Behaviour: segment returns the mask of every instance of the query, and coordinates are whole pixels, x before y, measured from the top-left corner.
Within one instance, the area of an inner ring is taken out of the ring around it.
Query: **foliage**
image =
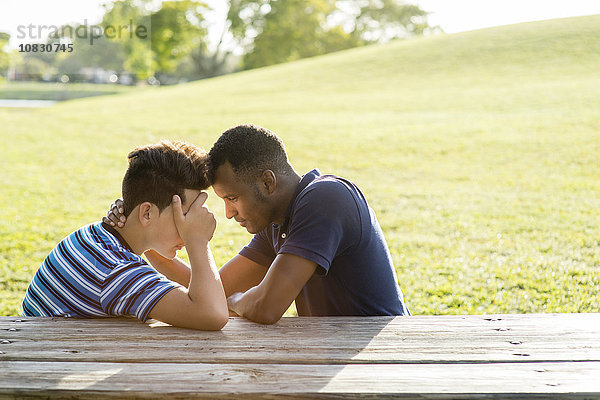
[[[252,68],[280,63],[327,53],[340,50],[358,45],[359,42],[352,40],[351,36],[343,31],[339,26],[327,27],[327,18],[335,9],[333,2],[322,0],[287,0],[270,2],[270,10],[264,17],[264,21],[253,21],[253,27],[264,25],[254,40],[252,49],[244,59],[244,68]]]
[[[202,12],[206,5],[196,1],[184,0],[182,1],[165,1],[159,10],[151,14],[151,24],[152,30],[151,41],[152,51],[154,55],[155,70],[160,73],[174,72],[179,62],[186,56],[190,55],[195,48],[205,45],[207,30],[200,25],[204,18]]]
[[[63,74],[72,74],[87,68],[99,68],[120,73],[134,73],[140,80],[155,75],[162,75],[174,72],[181,61],[195,49],[205,45],[207,30],[201,25],[204,19],[202,13],[206,6],[203,2],[189,0],[179,1],[164,1],[158,10],[152,12],[150,0],[122,0],[105,4],[105,13],[100,24],[112,36],[103,35],[90,42],[94,27],[86,25],[64,25],[49,39],[47,43],[59,43],[66,38],[73,44],[74,52],[40,52],[28,54],[19,65],[19,70],[38,76],[58,73]]]
[[[353,36],[369,42],[386,42],[393,39],[409,37],[422,34],[430,30],[440,30],[436,27],[430,27],[427,21],[427,13],[414,4],[406,4],[397,0],[338,0],[339,8],[345,10],[346,18],[345,23],[349,25]]]
[[[138,78],[144,79],[154,75],[153,55],[151,45],[151,22],[148,9],[148,0],[139,1],[129,0],[123,0],[105,4],[106,12],[103,17],[101,25],[104,27],[127,27],[124,32],[120,32],[116,37],[111,39],[119,44],[125,57],[123,64],[123,69],[136,74]],[[134,32],[139,27],[143,27],[147,35],[142,35],[142,39],[135,37]]]
[[[118,95],[75,100],[37,111],[0,109],[0,157],[3,161],[0,200],[0,315],[16,315],[27,284],[48,252],[61,238],[80,226],[100,219],[119,192],[127,154],[135,146],[165,138],[184,139],[208,148],[227,127],[250,121],[267,127],[282,135],[293,164],[301,174],[317,166],[323,172],[341,175],[357,183],[376,212],[388,242],[406,301],[414,314],[600,312],[600,163],[600,40],[600,16],[593,16],[524,24],[451,35],[426,37],[357,48],[308,60],[269,67],[173,87],[149,88]],[[217,216],[218,226],[212,245],[217,265],[222,265],[250,239],[234,221],[225,219],[222,202],[211,192],[207,203]]]
[[[285,1],[271,0],[231,0],[228,15],[231,32],[241,46],[246,49],[244,68],[251,68],[279,63],[323,54],[374,42],[383,42],[398,38],[421,34],[428,28],[426,13],[417,6],[405,4],[398,0],[366,0],[358,1],[336,0],[289,0]]]
[[[4,51],[4,47],[8,44],[10,38],[9,34],[4,32],[0,32],[0,83],[1,83],[9,66],[9,54]]]
[[[419,35],[432,28],[427,23],[426,13],[417,6],[404,3],[400,0],[231,0],[223,31],[215,50],[209,50],[207,29],[204,14],[209,8],[205,3],[193,0],[165,1],[157,3],[151,0],[115,0],[105,4],[105,13],[100,24],[107,31],[108,27],[118,28],[119,34],[111,38],[104,36],[95,39],[93,45],[89,43],[94,27],[85,25],[62,26],[59,33],[48,41],[55,44],[68,37],[75,50],[71,53],[42,52],[28,54],[18,65],[20,71],[29,75],[72,75],[85,69],[98,68],[119,73],[133,73],[140,80],[156,75],[162,82],[176,82],[180,79],[197,79],[229,72],[234,49],[224,50],[222,46],[228,31],[245,54],[243,65],[246,69],[275,64],[328,53],[366,44]],[[148,39],[131,36],[140,28],[148,28]],[[73,32],[87,32],[83,38]]]

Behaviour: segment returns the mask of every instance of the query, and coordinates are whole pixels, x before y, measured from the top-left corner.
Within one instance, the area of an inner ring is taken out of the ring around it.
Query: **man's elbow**
[[[275,309],[270,305],[259,302],[254,310],[255,311],[249,319],[253,321],[261,324],[270,325],[277,323],[282,317],[283,313]]]
[[[257,322],[266,325],[272,325],[278,322],[281,318],[280,316],[270,315],[265,315],[255,322]]]

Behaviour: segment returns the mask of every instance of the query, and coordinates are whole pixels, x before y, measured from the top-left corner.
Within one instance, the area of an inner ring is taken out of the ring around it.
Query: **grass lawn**
[[[131,87],[120,85],[106,85],[78,83],[69,84],[57,83],[33,82],[5,82],[0,84],[0,99],[54,100],[60,101],[86,97],[105,95],[123,93],[134,89]]]
[[[174,87],[128,92],[119,95],[75,100],[39,110],[0,109],[0,158],[2,162],[0,205],[0,315],[17,315],[27,284],[50,249],[67,234],[82,225],[100,219],[114,198],[120,196],[120,183],[126,167],[126,155],[133,147],[163,138],[180,138],[208,148],[224,129],[248,121],[267,127],[282,136],[296,170],[303,173],[314,167],[349,178],[361,187],[382,224],[408,306],[414,314],[460,314],[600,311],[600,49],[600,15],[522,24],[451,35],[422,38],[351,50],[312,59],[255,70]],[[217,263],[223,264],[249,240],[249,234],[224,217],[222,202],[212,194],[209,203],[219,219],[212,245]]]

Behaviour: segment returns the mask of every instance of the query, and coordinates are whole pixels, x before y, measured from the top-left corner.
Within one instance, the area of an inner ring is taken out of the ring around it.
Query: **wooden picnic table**
[[[274,326],[264,326],[233,317],[221,332],[205,332],[176,328],[157,322],[145,324],[133,319],[93,319],[0,317],[0,398],[57,398],[80,399],[113,398],[384,398],[429,399],[470,398],[600,398],[600,314],[532,314],[514,315],[379,317],[312,317],[284,318]]]

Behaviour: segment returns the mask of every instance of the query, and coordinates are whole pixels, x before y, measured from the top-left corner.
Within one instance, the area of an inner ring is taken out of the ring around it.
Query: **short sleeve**
[[[296,255],[314,262],[319,266],[316,273],[326,275],[333,259],[359,241],[361,229],[359,209],[353,195],[343,182],[332,180],[323,180],[313,184],[298,196],[287,232],[287,238],[278,253],[287,253]]]
[[[142,321],[146,321],[150,312],[160,299],[171,290],[181,286],[177,283],[169,280],[147,264],[136,261],[116,266],[104,281],[101,294],[101,306],[108,315],[117,316],[134,316]]]
[[[269,238],[269,233],[270,229],[267,228],[255,235],[248,245],[243,248],[239,253],[241,255],[259,264],[267,267],[271,265],[276,256],[272,242]]]

